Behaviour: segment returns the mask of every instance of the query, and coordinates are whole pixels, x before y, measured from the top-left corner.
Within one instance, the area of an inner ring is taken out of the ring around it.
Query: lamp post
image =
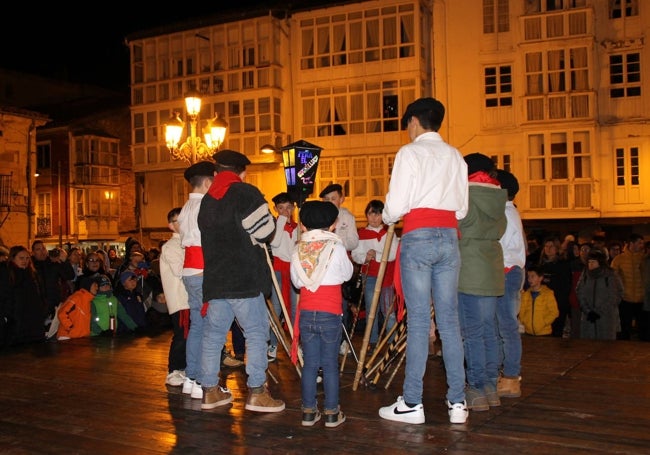
[[[184,160],[192,164],[198,161],[210,159],[214,151],[218,149],[224,140],[227,128],[227,122],[216,115],[213,119],[207,121],[207,124],[203,130],[203,139],[197,133],[202,100],[197,92],[189,92],[185,98],[186,110],[190,126],[190,130],[184,143],[180,143],[185,123],[181,118],[179,112],[174,112],[169,123],[165,124],[165,136],[166,144],[174,160]]]
[[[302,204],[313,191],[320,154],[322,148],[316,145],[315,145],[302,140],[288,145],[281,149],[283,160],[283,164],[287,186],[287,191],[296,201],[298,208],[300,208]]]

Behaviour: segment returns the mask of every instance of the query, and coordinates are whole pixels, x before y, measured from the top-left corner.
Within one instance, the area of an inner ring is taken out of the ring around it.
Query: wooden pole
[[[388,228],[387,234],[377,278],[370,310],[366,309],[366,324],[364,336],[361,349],[360,356],[353,384],[353,390],[356,391],[363,371],[365,356],[378,304],[379,298],[381,294],[382,281],[385,274],[386,266],[394,233],[394,224],[391,224]]]

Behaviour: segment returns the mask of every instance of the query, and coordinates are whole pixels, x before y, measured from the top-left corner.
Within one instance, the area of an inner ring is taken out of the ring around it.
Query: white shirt
[[[340,237],[347,251],[352,251],[358,246],[359,240],[355,217],[347,208],[339,207],[339,214],[334,232]]]
[[[504,259],[504,267],[518,266],[524,269],[526,262],[526,241],[521,218],[517,209],[512,201],[506,201],[505,213],[507,220],[506,230],[499,242],[502,247]]]
[[[293,253],[298,237],[299,228],[297,225],[291,234],[284,229],[289,219],[283,215],[279,215],[276,222],[276,232],[274,237],[270,244],[273,252],[273,256],[278,258],[286,262],[290,262],[292,253]]]
[[[467,166],[461,153],[455,148],[443,141],[441,136],[435,132],[426,132],[417,137],[414,141],[401,147],[395,158],[382,218],[384,223],[393,224],[412,210],[418,208],[429,208],[454,212],[458,221],[467,215],[468,205],[468,183]]]

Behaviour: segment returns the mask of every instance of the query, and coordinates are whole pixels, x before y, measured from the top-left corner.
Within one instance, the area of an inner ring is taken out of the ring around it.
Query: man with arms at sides
[[[467,165],[459,151],[445,142],[438,132],[445,114],[444,106],[438,100],[431,98],[420,98],[409,105],[401,121],[403,129],[407,129],[411,143],[402,146],[396,155],[382,217],[387,225],[395,224],[402,216],[404,221],[396,268],[396,292],[405,300],[407,311],[407,340],[405,377],[402,396],[393,404],[379,409],[379,416],[385,419],[420,425],[426,421],[422,402],[424,377],[428,355],[432,297],[437,327],[441,340],[448,388],[446,398],[450,423],[465,423],[468,415],[465,399],[465,378],[463,345],[460,333],[457,292],[460,266],[460,255],[458,243],[458,220],[464,218],[468,209],[468,186]]]

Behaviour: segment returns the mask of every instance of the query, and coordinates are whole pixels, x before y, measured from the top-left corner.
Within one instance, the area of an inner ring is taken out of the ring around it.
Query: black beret
[[[468,167],[468,175],[471,175],[479,171],[489,172],[495,169],[496,166],[493,160],[489,157],[483,154],[479,153],[472,153],[464,157]]]
[[[497,171],[497,178],[502,188],[507,190],[508,196],[509,199],[513,199],[519,190],[519,184],[517,178],[511,173],[505,170],[499,169]]]
[[[244,167],[252,163],[250,161],[246,156],[239,152],[231,150],[223,150],[214,154],[213,158],[218,165],[229,167]]]
[[[439,126],[442,122],[445,114],[445,108],[441,102],[433,98],[427,97],[429,98],[421,98],[416,100],[408,105],[404,115],[401,120],[401,125],[404,130],[406,128],[409,120],[412,116],[417,116],[429,112],[429,111],[433,113],[433,119]]]
[[[299,214],[301,223],[306,227],[310,229],[327,229],[335,223],[339,213],[339,209],[332,203],[328,201],[308,201],[303,204]]]
[[[185,180],[189,182],[192,177],[198,176],[202,176],[213,177],[215,170],[215,166],[213,162],[207,161],[202,161],[192,165],[185,170],[184,175]]]
[[[343,191],[342,188],[343,187],[339,184],[331,184],[326,187],[320,192],[319,197],[322,198],[326,196],[328,194],[335,191],[340,193],[341,195]]]

